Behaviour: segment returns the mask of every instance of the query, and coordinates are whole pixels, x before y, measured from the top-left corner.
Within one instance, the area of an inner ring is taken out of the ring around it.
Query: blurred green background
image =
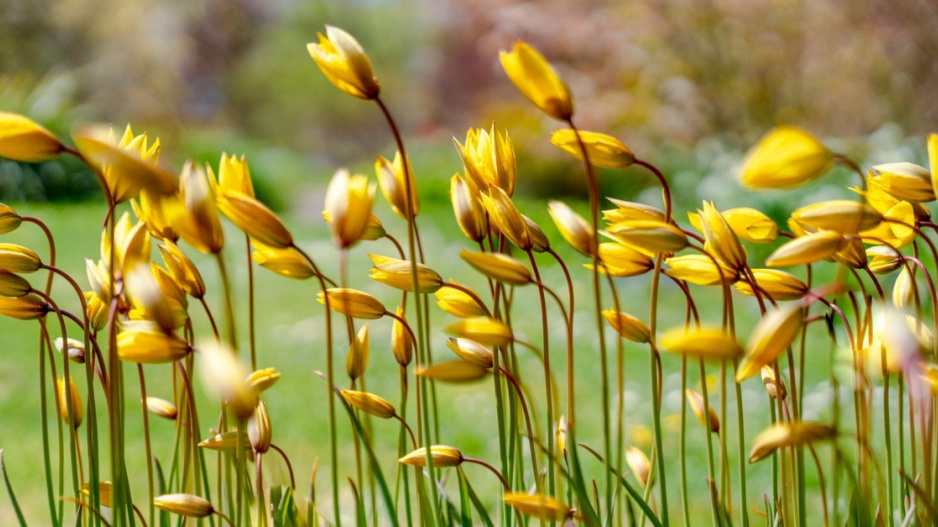
[[[719,207],[756,205],[782,222],[799,199],[844,195],[843,185],[855,182],[842,169],[781,202],[779,192],[747,194],[733,180],[742,152],[774,124],[795,124],[815,132],[830,148],[868,162],[907,160],[924,164],[924,135],[938,129],[938,60],[938,7],[931,1],[737,0],[594,0],[526,2],[510,0],[357,0],[351,1],[223,0],[1,0],[0,5],[0,110],[24,113],[66,138],[77,123],[104,121],[161,137],[163,164],[179,168],[187,157],[217,164],[221,151],[247,155],[260,198],[281,212],[302,246],[325,258],[334,252],[320,214],[325,186],[337,167],[345,165],[370,175],[375,155],[393,156],[392,140],[376,107],[335,90],[320,72],[304,48],[328,22],[355,34],[369,54],[385,98],[404,131],[420,186],[422,231],[434,268],[482,290],[484,282],[455,258],[464,243],[452,217],[447,198],[449,177],[462,168],[451,142],[472,127],[507,127],[518,153],[518,208],[537,221],[576,271],[583,261],[565,246],[547,216],[545,198],[565,198],[583,212],[585,189],[582,167],[551,146],[546,137],[558,126],[524,101],[502,72],[497,55],[518,37],[535,45],[556,67],[574,92],[578,126],[617,135],[641,157],[659,165],[677,190],[678,210],[699,206],[700,198],[715,199]],[[305,409],[324,392],[312,371],[322,367],[321,311],[313,284],[298,284],[259,270],[259,346],[262,362],[288,373],[270,396],[275,439],[293,458],[300,482],[305,482],[314,457],[326,457],[325,415]],[[39,164],[21,164],[0,160],[0,200],[49,221],[61,243],[62,266],[85,284],[83,258],[95,258],[104,210],[96,180],[77,161],[62,159]],[[35,330],[22,322],[0,320],[3,343],[0,377],[0,437],[15,484],[33,519],[43,517],[44,500],[37,444]],[[460,409],[443,433],[467,453],[485,457],[497,448],[491,414],[491,394],[479,386],[439,389],[447,407]],[[629,440],[648,450],[647,353],[630,348],[626,364]],[[661,197],[652,177],[638,170],[602,173],[604,194],[656,204]],[[375,323],[369,388],[396,401],[395,366],[385,346],[390,324]],[[351,281],[392,304],[397,296],[367,281],[365,252],[394,254],[389,244],[355,248]],[[578,335],[578,369],[592,387],[597,368],[588,310],[576,315],[587,330]],[[681,400],[676,359],[666,357],[665,408],[670,432]],[[518,329],[534,341],[539,338],[534,291],[519,293]],[[41,236],[24,228],[3,240],[24,243],[44,254]],[[584,416],[585,441],[598,445],[601,411]],[[637,313],[644,313],[648,284],[640,280],[628,286]],[[703,437],[695,430],[691,471],[704,474]],[[128,406],[132,450],[140,451],[139,407]],[[212,260],[198,260],[213,292],[210,304],[221,307]],[[397,235],[404,229],[379,197],[376,212]],[[662,325],[681,323],[682,308],[665,304]],[[229,250],[236,282],[244,283],[243,254]],[[761,384],[746,385],[746,401],[762,401]],[[0,524],[13,520],[5,496],[0,495]],[[169,441],[172,427],[158,421],[155,440]],[[484,473],[471,475],[484,491],[497,489]],[[544,280],[561,287],[560,269],[547,268]],[[435,336],[452,319],[434,311]],[[539,391],[536,361],[529,362],[532,390]],[[751,469],[754,486],[767,481],[763,468]],[[376,434],[396,438],[396,428],[381,423]],[[703,491],[692,502],[705,511],[707,497]],[[338,276],[337,262],[326,261],[326,274]],[[151,393],[167,396],[166,386],[155,381]],[[587,292],[586,274],[581,271],[577,289]],[[823,396],[818,396],[817,415],[826,417]],[[598,409],[595,392],[580,399]],[[764,423],[756,419],[747,429],[751,437]],[[382,453],[393,471],[393,446]],[[336,347],[339,372],[346,350]],[[136,456],[132,470],[142,471],[143,460]],[[441,336],[434,353],[446,355]],[[318,482],[328,487],[323,467]],[[231,245],[240,238],[230,229]]]

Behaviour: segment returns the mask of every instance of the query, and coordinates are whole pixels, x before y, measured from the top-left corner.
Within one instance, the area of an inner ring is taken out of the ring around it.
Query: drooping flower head
[[[373,99],[378,96],[380,88],[372,70],[371,64],[363,49],[356,39],[343,30],[336,27],[327,25],[325,36],[318,32],[319,43],[307,43],[307,50],[325,75],[339,89],[353,96],[364,99]]]
[[[516,40],[511,52],[500,51],[500,59],[505,72],[521,93],[546,114],[558,120],[569,121],[572,117],[574,108],[572,98],[569,89],[542,55],[532,47],[523,41]]]

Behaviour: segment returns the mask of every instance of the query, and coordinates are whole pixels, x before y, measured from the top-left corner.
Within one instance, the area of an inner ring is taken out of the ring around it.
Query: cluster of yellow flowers
[[[812,501],[805,496],[805,451],[816,461],[825,524],[843,511],[837,495],[828,498],[815,444],[833,442],[837,460],[827,476],[840,482],[844,459],[839,441],[851,436],[858,450],[852,475],[856,500],[879,505],[880,519],[916,514],[915,500],[928,504],[938,487],[938,423],[933,419],[938,382],[938,314],[933,271],[938,252],[925,230],[938,231],[926,206],[938,194],[938,134],[927,139],[930,168],[902,162],[872,166],[867,172],[802,129],[780,126],[754,146],[742,165],[742,183],[752,189],[797,187],[822,177],[838,163],[857,173],[861,181],[850,199],[829,200],[797,208],[783,226],[750,206],[722,210],[707,200],[680,225],[674,215],[671,190],[665,175],[613,136],[576,128],[572,92],[540,53],[520,40],[499,58],[508,77],[535,107],[566,126],[550,135],[551,143],[585,163],[591,214],[585,219],[562,201],[549,201],[548,212],[564,240],[585,258],[591,275],[603,429],[601,450],[576,440],[585,437],[576,402],[574,297],[589,294],[575,290],[569,271],[542,229],[515,206],[516,157],[507,132],[473,127],[455,146],[465,172],[451,177],[450,198],[460,231],[480,250],[463,250],[459,257],[488,280],[490,298],[442,276],[426,263],[417,225],[419,206],[417,178],[365,51],[348,32],[330,26],[307,50],[328,79],[344,92],[379,105],[397,143],[394,158],[376,157],[376,186],[365,176],[338,169],[328,184],[323,213],[344,266],[338,283],[324,275],[276,214],[256,198],[246,159],[222,154],[218,168],[187,163],[177,177],[158,164],[160,142],[127,128],[120,139],[107,127],[79,127],[70,146],[24,116],[0,112],[0,157],[37,163],[67,152],[86,162],[99,178],[109,206],[97,261],[87,260],[88,291],[29,248],[0,242],[0,314],[43,321],[44,342],[51,341],[44,320],[51,312],[60,322],[59,349],[64,376],[55,378],[55,408],[68,427],[74,497],[83,512],[111,506],[120,525],[134,513],[124,461],[121,363],[169,363],[180,380],[172,401],[146,396],[143,368],[138,369],[148,411],[178,422],[176,494],[155,495],[152,461],[148,458],[151,525],[155,508],[194,518],[218,515],[234,525],[248,524],[248,503],[254,500],[258,526],[268,524],[270,507],[286,507],[262,481],[262,456],[277,448],[262,393],[280,378],[278,371],[258,368],[254,344],[238,345],[228,274],[224,265],[222,215],[246,234],[254,263],[288,278],[318,280],[318,301],[325,306],[325,364],[334,522],[341,522],[335,402],[348,411],[355,435],[357,477],[352,482],[359,522],[364,520],[364,491],[382,498],[389,520],[434,525],[450,518],[438,468],[458,467],[463,522],[470,521],[472,508],[489,520],[461,468],[466,462],[486,466],[503,484],[503,524],[525,515],[545,521],[597,524],[632,518],[633,504],[655,525],[669,524],[668,483],[679,466],[682,521],[690,525],[693,490],[705,494],[715,523],[729,521],[734,507],[730,466],[736,463],[740,523],[748,526],[750,510],[745,465],[772,456],[773,489],[762,514],[784,523],[805,524]],[[474,382],[493,375],[501,455],[499,467],[440,443],[435,382]],[[830,334],[846,337],[854,399],[846,402],[832,389],[832,415],[805,420],[805,353],[809,324],[825,320]],[[623,356],[625,341],[649,347],[653,430],[652,456],[625,442]],[[370,348],[369,327],[354,320],[392,319],[391,351],[400,367],[402,405],[363,389]],[[613,209],[602,210],[594,167],[649,170],[663,186],[663,208],[611,198]],[[78,429],[96,410],[92,389],[85,405],[68,366],[83,363],[88,385],[98,382],[107,396],[107,425],[112,434],[112,481],[103,481],[96,429],[84,439],[92,469],[84,470]],[[346,284],[345,257],[360,241],[387,239],[399,250],[397,257],[373,254],[370,278],[401,292],[401,303],[390,311],[379,298]],[[413,477],[400,468],[396,480],[405,486],[404,511],[389,492],[365,418],[396,419],[401,425],[399,464],[416,468]],[[678,461],[663,445],[660,350],[680,355],[682,405]],[[537,289],[543,331],[539,346],[517,339],[510,315],[516,286]],[[179,245],[180,240],[196,251],[216,257],[224,289],[224,326],[215,323],[200,272]],[[750,440],[746,434],[741,382],[760,374],[771,416],[770,426]],[[702,422],[709,480],[691,488],[686,471],[687,406]],[[222,407],[216,429],[202,441],[190,378],[197,369]],[[656,326],[662,277],[670,279],[686,301],[685,326],[662,331]],[[340,389],[333,370],[332,312],[347,317],[349,389]],[[454,359],[439,362],[431,355],[430,294],[442,311],[459,319],[445,328]],[[548,296],[557,301],[566,338],[564,367],[551,366]],[[406,250],[373,213],[377,185],[395,213],[407,223]],[[53,273],[71,283],[85,312],[68,314],[49,296]],[[553,257],[567,278],[568,298],[563,300],[542,279],[535,254]],[[883,383],[885,472],[875,458],[873,384]],[[744,345],[737,337],[733,290],[761,314]],[[620,279],[651,274],[651,294],[646,306],[620,296]],[[698,308],[692,286],[722,288],[719,323]],[[516,348],[531,347],[543,365],[544,379],[523,379]],[[205,449],[219,451],[219,495],[213,508],[203,460]],[[215,337],[196,343],[189,298],[204,307]],[[0,234],[37,221],[0,205]],[[720,364],[720,412],[712,407],[707,378],[708,362]],[[834,261],[838,272],[831,284],[812,283],[812,265]],[[898,382],[898,439],[890,435],[891,378]],[[758,268],[746,244],[774,244],[784,239]],[[416,431],[407,419],[408,373],[415,376]],[[42,270],[52,273],[45,290],[34,289],[22,275]],[[585,475],[580,455],[593,454],[603,467],[599,475]],[[606,324],[617,334],[615,362],[607,355]],[[689,384],[687,366],[699,363],[700,390]],[[245,481],[248,454],[255,455],[256,483]],[[610,367],[615,367],[617,411],[611,410]],[[729,389],[735,393],[736,420],[727,423]],[[736,432],[737,460],[730,461],[729,428]],[[84,339],[68,338],[66,318],[75,323]],[[889,300],[881,278],[896,273]],[[249,348],[250,368],[244,365],[236,350]],[[61,508],[50,507],[54,525],[62,524]],[[806,266],[803,278],[779,268]],[[852,408],[853,423],[840,416],[842,408]],[[542,383],[545,391],[535,397],[529,387]],[[151,261],[155,242],[163,264]],[[634,310],[648,307],[647,324]],[[364,458],[373,477],[361,477]],[[657,485],[658,505],[648,497]],[[624,477],[627,466],[638,485]],[[930,307],[936,320],[923,320]],[[909,484],[895,485],[896,473]]]

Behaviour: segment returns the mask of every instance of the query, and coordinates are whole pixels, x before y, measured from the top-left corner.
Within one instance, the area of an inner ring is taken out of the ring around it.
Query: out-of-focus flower
[[[66,356],[70,360],[77,363],[85,363],[85,354],[86,352],[84,343],[70,337],[63,341],[62,337],[57,337],[54,341],[54,345],[58,352]]]
[[[356,39],[343,30],[333,26],[326,25],[326,36],[318,32],[319,43],[307,43],[307,50],[326,77],[339,89],[353,96],[364,99],[375,99],[379,94],[380,88],[372,70],[371,64],[363,49]]]
[[[16,161],[34,163],[45,161],[55,157],[64,150],[64,146],[56,136],[40,125],[22,115],[0,111],[0,156]]]
[[[742,166],[742,180],[745,185],[754,188],[792,188],[814,180],[828,171],[832,165],[833,154],[809,133],[796,127],[783,126],[774,129],[764,136],[748,154]]]
[[[630,149],[617,138],[602,133],[585,131],[575,131],[571,129],[561,129],[552,133],[550,140],[552,144],[583,161],[583,155],[580,145],[581,140],[586,150],[591,165],[607,168],[624,168],[630,166],[634,161],[634,155]]]
[[[609,309],[602,311],[602,315],[610,324],[622,337],[635,342],[642,343],[646,343],[650,341],[650,329],[645,324],[635,317],[624,312]]]
[[[218,254],[224,246],[224,237],[218,213],[205,172],[190,161],[185,166],[181,174],[179,194],[165,201],[164,209],[175,232],[195,249],[206,254]]]
[[[317,300],[322,304],[337,312],[356,318],[369,319],[381,318],[386,312],[384,305],[375,297],[367,293],[358,290],[346,288],[331,288],[324,291],[320,291],[317,296]]]
[[[347,248],[355,244],[362,238],[367,227],[371,212],[374,198],[375,186],[369,184],[366,177],[361,175],[351,176],[347,170],[343,168],[335,173],[328,186],[325,199],[325,208],[323,214],[331,229],[335,240],[341,249]]]
[[[680,256],[675,256],[665,259],[664,263],[669,267],[662,272],[670,277],[699,285],[721,285],[725,282],[734,283],[739,279],[738,271],[727,266],[718,259],[714,264],[714,259],[707,255],[701,254],[689,254]]]
[[[405,291],[414,292],[414,267],[411,261],[372,254],[368,254],[375,266],[369,273],[369,277],[388,286]],[[443,281],[439,274],[425,265],[416,263],[416,274],[417,288],[419,293],[434,293],[443,285]]]
[[[273,368],[265,368],[253,371],[245,378],[245,383],[254,393],[259,394],[268,389],[279,380],[282,375]]]
[[[196,356],[203,384],[206,390],[215,395],[223,402],[241,419],[247,419],[255,410],[256,392],[245,382],[246,376],[245,368],[232,349],[221,343],[213,340],[202,343],[197,348]]]
[[[406,163],[406,174],[400,152],[396,152],[392,162],[382,156],[378,157],[375,163],[375,170],[377,179],[383,194],[395,213],[402,218],[411,219],[419,213],[419,203],[414,174],[408,155]],[[407,198],[408,194],[405,180],[410,182],[410,207]]]
[[[798,446],[832,439],[836,437],[836,429],[830,426],[815,422],[794,422],[774,425],[758,434],[754,441],[749,456],[749,462],[753,463],[771,455],[778,448]]]
[[[187,256],[173,243],[173,242],[166,240],[163,244],[159,245],[159,249],[168,272],[187,293],[193,297],[199,299],[205,295],[205,285],[197,268]]]
[[[690,389],[686,389],[685,393],[692,410],[702,425],[707,428],[710,432],[719,434],[720,428],[720,420],[712,406],[708,404],[704,404],[703,396],[698,392]]]
[[[315,270],[296,248],[291,247],[279,249],[254,242],[253,248],[252,259],[259,265],[270,270],[275,273],[282,276],[295,279],[305,279],[315,275]]]
[[[676,328],[661,335],[657,341],[659,348],[694,357],[719,360],[733,359],[742,355],[743,351],[740,345],[729,335],[724,330],[715,328]]]
[[[840,250],[845,242],[844,236],[838,232],[830,231],[818,231],[818,232],[805,235],[790,241],[777,248],[765,261],[766,265],[773,267],[783,267],[813,263],[832,256],[836,251]]]
[[[163,209],[163,198],[157,195],[153,195],[148,191],[142,190],[136,199],[131,201],[132,207],[139,220],[145,224],[150,234],[160,240],[168,240],[174,242],[178,239],[178,234],[173,230],[172,226]]]
[[[396,317],[392,326],[391,345],[393,355],[400,366],[405,367],[410,364],[416,344],[412,335],[405,324],[398,319],[404,319],[405,312],[400,305],[395,310]]]
[[[873,166],[868,177],[868,181],[875,182],[882,186],[885,191],[897,199],[914,202],[927,202],[935,200],[935,193],[931,184],[930,170],[915,164],[906,162],[898,162]]]
[[[638,448],[630,445],[626,449],[625,455],[626,463],[638,482],[640,486],[644,488],[648,485],[650,478],[653,474],[651,470],[650,462],[646,455]]]
[[[513,508],[525,514],[534,518],[546,521],[561,521],[573,515],[573,511],[566,505],[560,501],[554,498],[538,494],[531,494],[512,492],[506,492],[503,496],[503,501]]]
[[[688,243],[686,235],[675,225],[663,222],[650,220],[636,220],[616,223],[609,227],[608,232],[622,242],[635,248],[650,252],[654,254],[678,251],[686,247]]]
[[[809,291],[806,284],[791,274],[781,270],[759,268],[751,270],[761,294],[765,294],[777,301],[787,301],[800,299]],[[755,295],[752,284],[748,281],[741,280],[733,284],[738,291],[751,296]]]
[[[83,407],[77,386],[73,378],[69,377],[67,390],[65,381],[61,378],[56,379],[57,388],[56,393],[60,417],[73,428],[78,428],[82,422],[83,418]]]
[[[516,40],[511,52],[500,51],[500,57],[501,63],[507,75],[521,93],[542,111],[553,118],[564,121],[569,121],[572,117],[574,109],[572,97],[567,86],[539,52],[523,41]]]
[[[758,373],[762,367],[772,363],[792,342],[801,328],[803,321],[803,307],[799,302],[778,307],[766,313],[755,327],[747,343],[747,351],[736,372],[736,381],[740,382]]]
[[[148,410],[155,415],[171,420],[175,420],[178,414],[178,409],[174,404],[166,400],[156,397],[148,396],[145,401]]]
[[[370,342],[368,329],[368,325],[364,324],[359,330],[350,345],[346,360],[346,371],[349,378],[353,381],[363,376],[368,363],[370,347]]]
[[[453,383],[464,383],[476,381],[485,377],[489,372],[489,368],[476,362],[471,362],[464,360],[449,361],[437,363],[427,366],[416,368],[415,375],[440,382]]]
[[[142,188],[156,195],[167,196],[176,192],[177,184],[174,176],[156,165],[161,143],[156,139],[149,147],[146,133],[135,136],[129,124],[119,142],[112,128],[98,125],[79,129],[73,135],[76,146],[86,160],[101,173],[108,186],[108,190],[112,200],[116,203],[121,203],[136,196]]]
[[[487,346],[499,347],[508,344],[513,338],[513,334],[510,327],[503,322],[489,317],[481,316],[483,317],[468,318],[450,325],[444,330],[448,333],[458,337],[467,338],[475,341]]]
[[[470,128],[467,133],[465,144],[460,143],[453,138],[463,163],[467,177],[482,191],[487,191],[493,186],[501,189],[509,196],[513,195],[516,173],[516,162],[513,147],[507,132],[503,135],[495,127],[494,122],[490,132],[480,128]]]
[[[869,229],[877,225],[883,219],[881,214],[868,204],[849,200],[830,200],[799,208],[792,213],[791,218],[801,224],[816,229],[835,231],[844,234],[850,234]]]

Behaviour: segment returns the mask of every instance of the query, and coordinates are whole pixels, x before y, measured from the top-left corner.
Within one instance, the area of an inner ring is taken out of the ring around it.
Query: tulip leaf
[[[18,520],[21,527],[25,527],[27,524],[25,519],[16,499],[7,474],[5,465],[3,462],[3,450],[0,448],[0,472],[2,475],[7,492]]]

